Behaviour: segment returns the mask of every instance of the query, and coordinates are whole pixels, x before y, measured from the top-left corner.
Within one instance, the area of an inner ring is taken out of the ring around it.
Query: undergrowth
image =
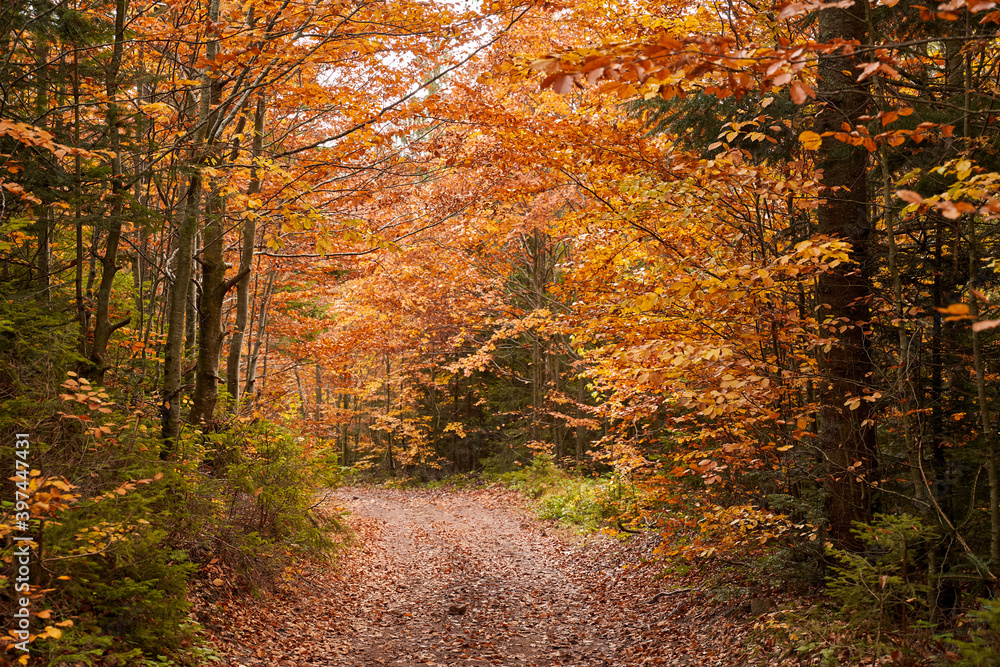
[[[762,664],[789,664],[787,660],[830,667],[843,664],[910,665],[950,664],[965,667],[1000,665],[1000,612],[994,602],[982,600],[977,608],[951,610],[955,616],[946,618],[938,603],[943,582],[939,576],[936,581],[928,565],[939,540],[937,528],[912,515],[877,515],[870,523],[856,523],[853,531],[865,549],[858,553],[826,545],[828,572],[824,593],[792,602],[758,620],[755,639]]]
[[[490,476],[491,481],[519,490],[534,501],[536,513],[540,518],[555,520],[566,526],[592,531],[633,522],[638,516],[641,495],[637,487],[624,479],[617,472],[598,476],[583,476],[558,467],[550,455],[540,454],[535,457],[530,464],[518,470]]]
[[[305,440],[280,423],[233,418],[225,429],[214,434],[186,428],[174,456],[162,461],[158,405],[121,381],[101,388],[76,375],[72,342],[56,328],[30,327],[23,317],[22,327],[0,334],[0,457],[8,465],[0,487],[0,618],[9,619],[28,601],[31,665],[204,665],[213,661],[213,653],[200,639],[200,626],[192,620],[192,598],[211,601],[223,591],[242,595],[273,587],[296,558],[334,554],[338,523],[311,513],[317,490],[337,483],[335,459],[321,443]],[[18,544],[13,537],[30,537],[30,590],[16,595],[12,575]],[[27,434],[25,477],[18,489],[15,468],[17,433]],[[12,649],[14,638],[3,629],[1,662],[16,662],[29,655]]]

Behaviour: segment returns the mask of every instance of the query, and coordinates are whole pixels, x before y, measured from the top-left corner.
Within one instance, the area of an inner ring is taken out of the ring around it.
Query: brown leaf
[[[896,191],[897,197],[911,204],[919,204],[923,203],[924,199],[920,194],[911,190],[901,189]]]
[[[1000,319],[996,320],[986,320],[975,322],[972,326],[972,331],[978,332],[994,328],[1000,325]]]

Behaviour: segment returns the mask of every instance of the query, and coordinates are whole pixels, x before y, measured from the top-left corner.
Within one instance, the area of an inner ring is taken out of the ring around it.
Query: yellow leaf
[[[961,160],[956,164],[956,168],[957,176],[959,180],[964,180],[971,174],[972,164],[969,160]]]
[[[799,139],[805,150],[818,150],[822,143],[822,137],[815,132],[806,130],[799,135]]]
[[[936,308],[937,311],[950,315],[957,315],[961,316],[968,315],[970,311],[970,308],[968,304],[960,303],[951,304],[945,308]]]

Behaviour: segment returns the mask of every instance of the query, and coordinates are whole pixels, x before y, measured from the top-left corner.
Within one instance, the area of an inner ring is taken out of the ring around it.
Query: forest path
[[[357,544],[333,567],[318,568],[305,574],[280,598],[232,608],[224,631],[215,634],[228,664],[345,667],[376,665],[713,665],[739,664],[688,635],[704,633],[686,620],[666,621],[666,613],[684,606],[689,594],[673,595],[667,602],[647,606],[643,597],[660,590],[641,569],[624,569],[621,546],[608,538],[593,537],[585,543],[572,544],[526,512],[512,494],[482,491],[389,490],[357,487],[337,490],[325,504],[350,511],[348,522],[357,535]]]

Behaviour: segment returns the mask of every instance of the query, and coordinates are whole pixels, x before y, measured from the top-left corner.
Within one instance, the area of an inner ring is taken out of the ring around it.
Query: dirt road
[[[342,664],[348,665],[424,663],[428,664],[511,665],[550,664],[611,665],[615,649],[614,636],[593,622],[598,610],[591,609],[563,562],[574,551],[537,528],[531,520],[490,498],[482,500],[463,495],[396,493],[382,491],[344,498],[357,518],[368,524],[378,538],[369,542],[367,567],[385,574],[360,583],[359,598],[366,612],[354,620],[355,648]]]
[[[328,502],[351,511],[349,522],[359,538],[357,545],[336,567],[302,573],[284,597],[249,607],[233,607],[225,629],[218,634],[230,665],[281,665],[339,667],[378,665],[537,665],[727,664],[692,645],[682,622],[667,621],[669,609],[644,604],[641,597],[656,589],[644,576],[629,574],[614,557],[619,548],[609,538],[593,537],[588,545],[570,543],[530,516],[508,496],[482,491],[456,493],[355,488],[339,490]],[[655,645],[668,629],[685,647]],[[684,604],[685,594],[671,601]],[[623,589],[632,582],[636,590]]]

